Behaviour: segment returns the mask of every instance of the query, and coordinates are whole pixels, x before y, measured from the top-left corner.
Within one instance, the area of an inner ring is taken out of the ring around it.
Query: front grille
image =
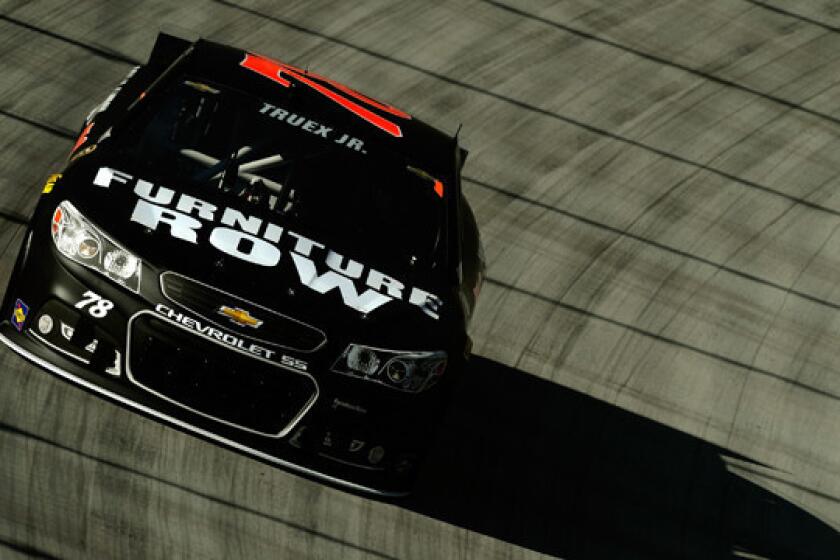
[[[326,342],[326,336],[321,330],[223,291],[171,272],[166,272],[161,275],[161,284],[164,295],[172,301],[222,328],[236,331],[253,340],[278,347],[305,352],[311,352],[321,347]],[[240,324],[230,320],[219,312],[223,305],[229,308],[244,310],[262,323],[256,328]]]
[[[241,429],[272,437],[283,436],[312,404],[317,394],[317,387],[313,379],[307,375],[294,373],[214,342],[150,314],[143,314],[131,319],[127,360],[129,379],[139,386],[169,401],[202,415]]]

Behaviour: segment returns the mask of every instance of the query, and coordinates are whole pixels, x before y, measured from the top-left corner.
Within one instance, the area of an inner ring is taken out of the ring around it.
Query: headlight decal
[[[57,248],[62,255],[79,264],[97,271],[104,276],[136,293],[139,293],[142,266],[139,258],[110,240],[107,236],[91,223],[68,201],[62,201],[54,212],[51,224],[52,237]]]
[[[446,369],[447,357],[446,353],[441,351],[393,351],[357,344],[350,344],[330,369],[334,372],[378,383],[405,392],[417,393],[430,388],[437,382]]]

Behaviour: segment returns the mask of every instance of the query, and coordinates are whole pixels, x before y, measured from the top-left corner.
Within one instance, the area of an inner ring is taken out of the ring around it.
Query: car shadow
[[[835,530],[800,508],[729,471],[723,458],[736,455],[702,440],[566,388],[484,358],[474,357],[443,423],[443,429],[411,497],[400,503],[403,507],[452,524],[543,553],[559,556],[568,560],[632,558],[840,558],[840,538]]]

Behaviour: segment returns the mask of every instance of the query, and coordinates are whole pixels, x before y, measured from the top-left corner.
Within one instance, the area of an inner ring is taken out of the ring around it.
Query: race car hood
[[[340,232],[329,231],[328,226],[303,229],[284,222],[281,215],[206,189],[157,184],[154,177],[140,176],[127,163],[118,163],[101,151],[70,166],[56,191],[56,202],[67,200],[108,237],[143,260],[144,272],[141,295],[151,300],[150,294],[160,294],[155,285],[160,273],[171,270],[328,331],[329,325],[342,324],[342,331],[352,333],[355,342],[409,349],[441,345],[450,338],[444,326],[458,324],[459,308],[454,290],[447,292],[441,274],[434,269],[416,270],[379,259],[373,262],[362,247],[350,247],[341,242]],[[393,329],[393,325],[405,325],[407,330]]]

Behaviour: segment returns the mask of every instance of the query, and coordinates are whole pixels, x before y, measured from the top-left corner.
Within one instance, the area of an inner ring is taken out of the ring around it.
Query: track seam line
[[[649,53],[640,50],[580,29],[546,18],[494,0],[477,0],[516,15],[553,27],[582,38],[608,46],[658,64],[685,72],[711,82],[747,93],[796,111],[800,111],[812,116],[823,119],[836,125],[840,125],[840,118],[804,106],[800,104],[725,78]]]
[[[68,129],[37,121],[31,119],[3,109],[0,109],[0,116],[23,123],[46,132],[66,139],[73,140],[76,136],[72,131]]]
[[[743,0],[746,2],[760,8],[794,19],[813,25],[834,33],[840,33],[840,27],[834,26],[820,21],[776,6],[759,0]]]
[[[36,33],[42,34],[85,50],[112,61],[135,65],[143,64],[132,58],[112,50],[90,45],[45,29],[41,27],[27,23],[23,21],[4,14],[0,14],[0,20],[5,21],[13,25],[27,29]]]
[[[720,361],[733,366],[770,378],[811,393],[833,400],[840,400],[840,395],[825,390],[810,386],[799,381],[789,379],[780,374],[761,368],[746,363],[663,335],[651,332],[631,324],[599,314],[577,306],[504,282],[489,276],[485,278],[485,282],[532,298],[557,307],[622,328],[639,335],[649,338]]]

